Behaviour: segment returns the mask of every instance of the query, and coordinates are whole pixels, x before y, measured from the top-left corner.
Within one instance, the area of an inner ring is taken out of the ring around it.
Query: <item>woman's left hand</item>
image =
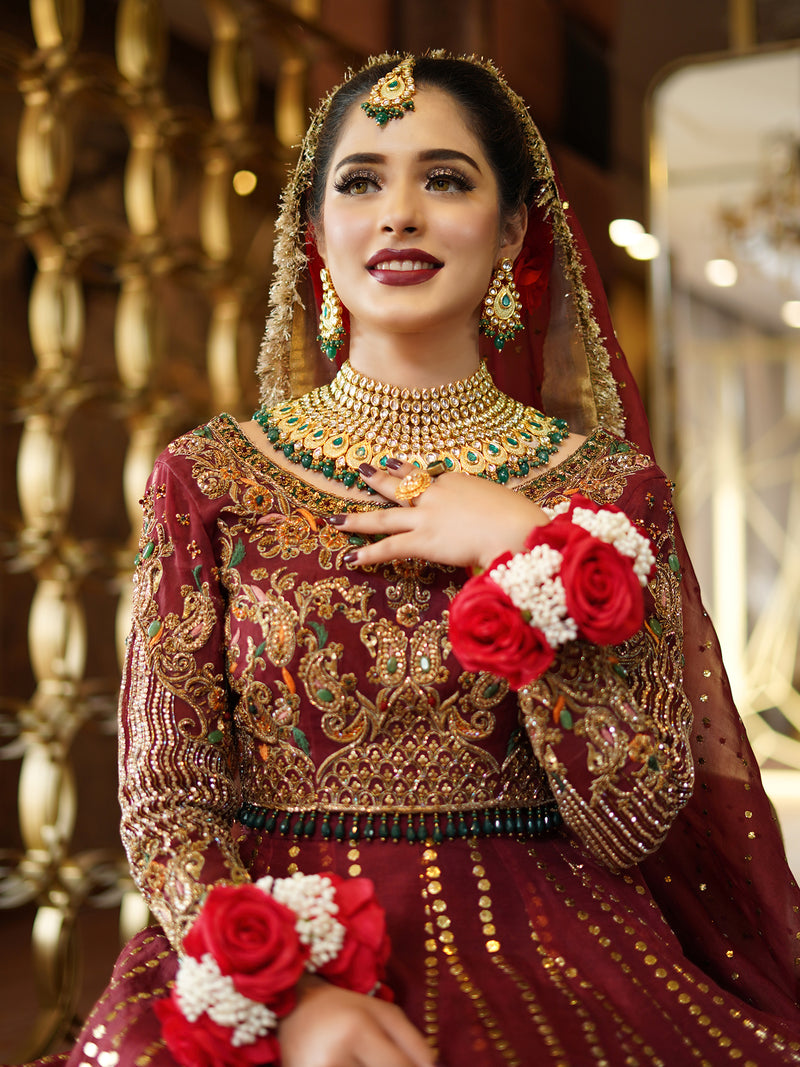
[[[485,568],[504,551],[520,552],[531,529],[548,521],[543,511],[523,495],[486,479],[462,473],[447,473],[439,476],[411,503],[385,510],[351,513],[332,517],[331,523],[346,532],[368,536],[383,535],[383,539],[355,550],[348,557],[348,562],[359,565],[372,564],[403,558],[419,558],[446,565]],[[417,469],[409,463],[370,473],[361,469],[362,478],[385,500],[396,504],[395,492],[402,478]]]

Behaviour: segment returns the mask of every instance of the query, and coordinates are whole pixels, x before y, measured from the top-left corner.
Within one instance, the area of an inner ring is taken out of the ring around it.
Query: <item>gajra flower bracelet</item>
[[[651,542],[620,509],[576,495],[554,508],[544,509],[551,521],[535,528],[527,538],[524,552],[499,556],[484,572],[469,579],[453,600],[450,609],[449,632],[452,650],[465,670],[490,672],[507,679],[511,688],[517,690],[541,676],[553,664],[557,648],[578,637],[600,645],[617,645],[639,631],[644,621],[643,588],[653,574],[655,558]]]
[[[318,974],[337,986],[391,1000],[391,992],[381,984],[389,951],[384,912],[375,899],[373,883],[367,878],[344,879],[335,874],[309,875],[298,873],[286,878],[265,877],[253,884],[212,886],[198,916],[184,938],[175,982],[170,995],[155,1004],[165,1044],[178,1063],[186,1065],[213,1063],[226,1067],[280,1063],[280,1047],[274,1032],[279,1019],[295,1008],[297,983],[305,972]]]

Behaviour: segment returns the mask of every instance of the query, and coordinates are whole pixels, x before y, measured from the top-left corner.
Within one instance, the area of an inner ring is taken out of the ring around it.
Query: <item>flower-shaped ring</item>
[[[415,499],[423,493],[432,485],[434,478],[428,471],[415,469],[400,480],[395,490],[395,498],[400,503],[407,503],[412,506]]]

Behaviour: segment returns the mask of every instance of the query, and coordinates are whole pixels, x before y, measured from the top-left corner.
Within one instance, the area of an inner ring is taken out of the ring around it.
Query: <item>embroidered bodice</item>
[[[143,499],[145,518],[137,564],[133,624],[122,696],[121,786],[123,834],[138,881],[167,932],[178,940],[208,882],[246,879],[231,830],[234,819],[255,827],[312,834],[340,824],[354,834],[402,823],[425,840],[425,816],[466,829],[500,811],[532,811],[556,801],[569,826],[608,866],[625,867],[656,847],[691,789],[692,769],[686,742],[690,713],[681,689],[679,577],[672,566],[671,519],[663,475],[627,444],[598,431],[574,454],[523,489],[535,500],[550,503],[577,489],[599,501],[614,502],[644,523],[660,550],[645,629],[613,654],[574,642],[559,656],[558,666],[518,699],[501,678],[463,671],[448,646],[447,608],[466,575],[452,568],[411,560],[360,569],[343,563],[353,539],[325,522],[326,516],[358,504],[323,493],[270,463],[249,443],[233,420],[224,415],[171,444],[156,466]]]

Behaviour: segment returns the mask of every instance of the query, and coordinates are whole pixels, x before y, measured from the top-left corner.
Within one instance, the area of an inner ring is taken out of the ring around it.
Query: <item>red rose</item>
[[[384,977],[385,965],[390,953],[390,944],[386,929],[385,912],[376,899],[373,882],[363,877],[344,879],[332,873],[326,873],[336,889],[335,901],[339,909],[336,918],[346,929],[345,941],[338,956],[320,969],[319,973],[335,984],[360,993],[369,993]]]
[[[540,630],[529,625],[508,595],[485,573],[467,582],[451,603],[449,622],[449,635],[454,654],[465,669],[471,671],[488,671],[507,679],[510,687],[516,690],[540,676],[553,663],[554,653]]]
[[[557,551],[563,553],[568,545],[578,540],[592,536],[586,530],[572,522],[566,514],[558,516],[548,523],[535,527],[527,537],[524,548],[529,551],[538,545],[544,544]]]
[[[576,622],[583,637],[592,642],[603,645],[617,644],[636,633],[643,623],[644,606],[642,589],[629,558],[621,555],[612,545],[600,541],[593,537],[576,539],[565,547],[561,571],[561,579],[565,588],[568,614]]]
[[[231,1029],[217,1024],[204,1013],[195,1022],[189,1022],[176,1004],[173,996],[156,1001],[154,1009],[161,1024],[163,1040],[176,1061],[182,1067],[240,1067],[252,1064],[264,1065],[280,1062],[280,1049],[278,1041],[272,1034],[259,1038],[251,1044],[235,1047],[231,1045]]]
[[[294,912],[257,887],[249,884],[237,886],[216,886],[211,889],[200,913],[184,938],[183,951],[199,960],[206,952],[212,955],[223,974],[230,976],[238,992],[269,1007],[279,1015],[291,1010],[294,1004],[294,988],[304,969],[310,950],[300,942],[295,928],[296,918]]]

